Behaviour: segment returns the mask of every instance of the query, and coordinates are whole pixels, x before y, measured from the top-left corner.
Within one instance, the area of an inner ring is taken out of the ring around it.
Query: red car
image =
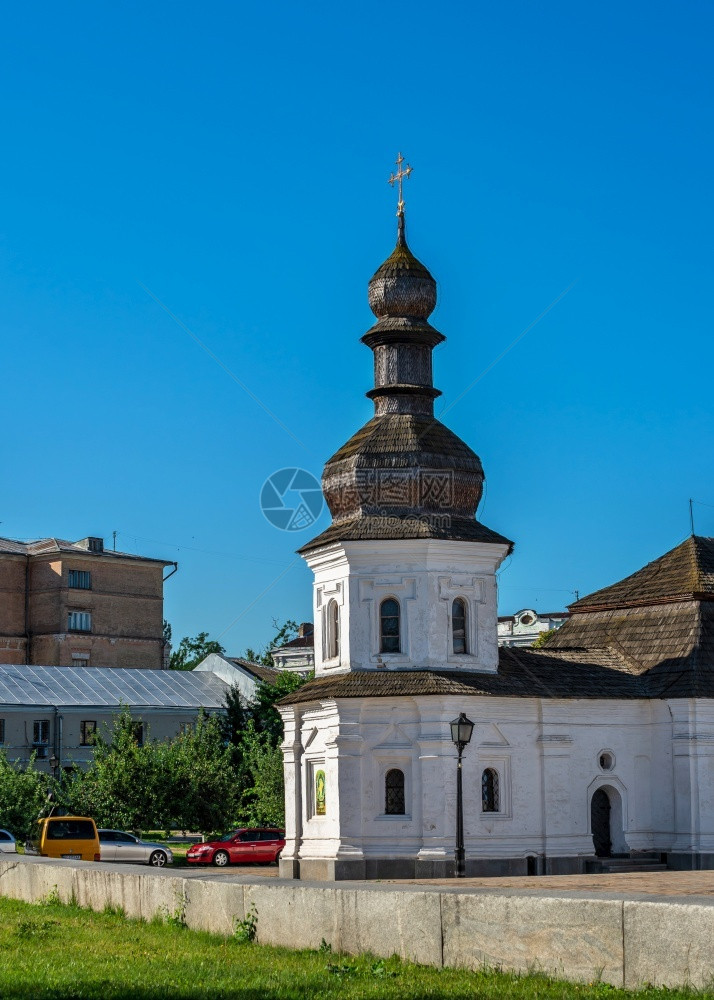
[[[277,829],[238,829],[206,843],[193,845],[188,851],[186,856],[187,862],[197,864],[211,864],[222,867],[232,864],[259,863],[267,864],[277,862],[281,852],[285,845],[284,831]]]

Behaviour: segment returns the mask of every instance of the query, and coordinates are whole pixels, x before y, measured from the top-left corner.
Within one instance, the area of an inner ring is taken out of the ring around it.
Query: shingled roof
[[[361,516],[334,523],[318,536],[297,551],[301,554],[331,543],[349,541],[373,540],[436,539],[467,541],[507,545],[510,553],[514,544],[508,539],[472,518],[462,518],[450,517],[446,523],[441,523],[436,519],[406,515],[402,517]]]
[[[548,640],[545,649],[553,654],[567,656],[571,648],[616,651],[642,679],[648,697],[714,697],[714,538],[692,536],[684,542],[618,583],[587,596],[570,606],[571,616]]]
[[[584,597],[570,606],[570,612],[577,614],[593,609],[618,608],[649,605],[662,602],[678,601],[687,598],[702,600],[714,600],[714,538],[692,535],[679,545],[631,575],[616,583]]]
[[[497,673],[469,672],[458,670],[384,670],[354,671],[333,677],[321,678],[309,682],[282,700],[280,704],[287,705],[341,698],[445,695],[509,697],[573,698],[609,698],[628,699],[646,697],[644,684],[631,670],[626,660],[613,650],[584,651],[574,650],[556,654],[503,646],[499,651],[499,668]]]

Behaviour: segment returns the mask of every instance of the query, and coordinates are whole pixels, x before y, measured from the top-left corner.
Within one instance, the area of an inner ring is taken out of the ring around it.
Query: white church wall
[[[672,851],[683,853],[696,852],[714,854],[714,701],[707,699],[678,699],[667,702],[672,720],[672,768],[674,777],[675,799],[674,805],[676,838]]]
[[[544,856],[552,858],[588,857],[594,854],[590,813],[592,794],[602,787],[610,798],[613,852],[670,850],[676,835],[672,825],[673,775],[661,753],[654,751],[669,714],[665,704],[646,701],[614,701],[476,697],[457,699],[452,696],[348,700],[302,711],[300,726],[303,754],[302,818],[288,814],[288,842],[302,858],[414,858],[450,862],[454,850],[456,751],[450,739],[449,722],[462,709],[476,723],[471,743],[464,753],[464,822],[467,859],[508,859]],[[384,808],[384,777],[391,767],[401,769],[405,777],[405,814],[387,815]],[[695,775],[714,803],[714,786],[709,777],[711,758],[680,754],[675,774]],[[489,813],[482,808],[481,777],[487,767],[498,773],[498,811]],[[317,768],[324,770],[327,787],[327,814],[319,818],[311,805]],[[286,789],[290,786],[291,735],[286,724]],[[689,822],[689,815],[679,814],[679,823]],[[653,818],[662,823],[653,834]]]

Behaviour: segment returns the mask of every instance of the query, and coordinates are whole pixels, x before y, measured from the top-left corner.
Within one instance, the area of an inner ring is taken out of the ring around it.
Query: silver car
[[[0,853],[16,853],[17,850],[16,845],[16,841],[13,835],[8,831],[0,828]]]
[[[173,862],[173,854],[168,848],[161,844],[146,842],[131,834],[123,831],[100,829],[98,833],[100,846],[100,860],[105,861],[149,864],[156,867],[161,867]]]

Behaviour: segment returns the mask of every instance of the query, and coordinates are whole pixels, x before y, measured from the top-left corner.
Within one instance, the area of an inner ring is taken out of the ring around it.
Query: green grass
[[[520,976],[487,971],[442,970],[368,956],[356,958],[332,953],[329,949],[297,952],[256,945],[185,929],[176,923],[128,921],[119,913],[99,913],[54,903],[28,904],[0,898],[0,998],[30,1000],[190,1000],[305,1000],[315,998],[414,1000],[453,998],[476,1000],[621,1000],[635,995],[596,983],[582,986],[554,981],[542,976]],[[637,994],[638,1000],[673,1000],[696,995],[691,991],[646,990]]]

